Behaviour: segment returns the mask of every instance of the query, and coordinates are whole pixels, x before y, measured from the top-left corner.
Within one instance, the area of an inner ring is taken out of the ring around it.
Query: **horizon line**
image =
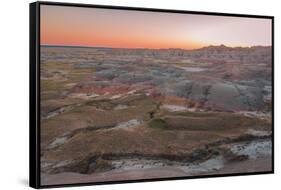
[[[244,46],[228,46],[223,44],[217,45],[211,45],[203,46],[199,48],[190,49],[180,48],[154,48],[136,47],[132,48],[128,47],[119,47],[101,46],[95,46],[77,45],[69,45],[51,44],[40,44],[40,46],[51,47],[56,47],[60,48],[64,47],[75,48],[95,48],[112,49],[143,49],[160,50],[178,49],[181,50],[196,50],[209,47],[221,47],[219,46],[230,48],[245,48],[262,47],[272,47],[272,45],[262,45]]]

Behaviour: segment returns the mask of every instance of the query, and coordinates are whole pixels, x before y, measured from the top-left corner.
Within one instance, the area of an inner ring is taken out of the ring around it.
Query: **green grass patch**
[[[57,62],[48,62],[41,64],[41,69],[45,69],[47,70],[49,69],[56,70],[60,71],[58,70],[67,70],[71,69],[71,64],[67,63]]]
[[[153,120],[149,122],[149,127],[154,128],[164,129],[168,127],[166,121],[162,119],[158,118],[157,119],[153,119]]]
[[[179,113],[174,113],[174,115],[184,116],[189,117],[216,117],[220,116],[220,113],[214,112],[177,112]]]
[[[65,82],[60,82],[52,80],[49,80],[41,79],[41,90],[44,91],[60,91],[66,89],[67,89]]]

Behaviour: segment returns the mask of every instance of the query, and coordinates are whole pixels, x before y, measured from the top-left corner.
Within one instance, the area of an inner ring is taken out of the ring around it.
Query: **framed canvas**
[[[94,5],[46,2],[30,3],[30,186],[36,188],[151,181],[261,174],[274,173],[274,35],[274,18],[269,16],[187,11]]]

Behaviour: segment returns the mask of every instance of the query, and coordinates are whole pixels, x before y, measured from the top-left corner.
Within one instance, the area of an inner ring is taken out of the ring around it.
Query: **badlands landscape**
[[[191,50],[175,49],[134,49],[94,47],[41,46],[41,146],[41,184],[46,185],[108,181],[147,179],[205,175],[272,171],[272,165],[272,82],[272,51],[270,46],[237,47],[233,48],[220,45]]]

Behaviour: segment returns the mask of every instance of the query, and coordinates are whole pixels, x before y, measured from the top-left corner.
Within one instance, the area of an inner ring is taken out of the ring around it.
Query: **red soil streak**
[[[101,87],[91,86],[87,87],[79,86],[75,86],[73,90],[74,93],[88,93],[103,94],[107,93],[110,94],[121,94],[126,93],[130,91],[130,87],[128,86],[117,86]]]

